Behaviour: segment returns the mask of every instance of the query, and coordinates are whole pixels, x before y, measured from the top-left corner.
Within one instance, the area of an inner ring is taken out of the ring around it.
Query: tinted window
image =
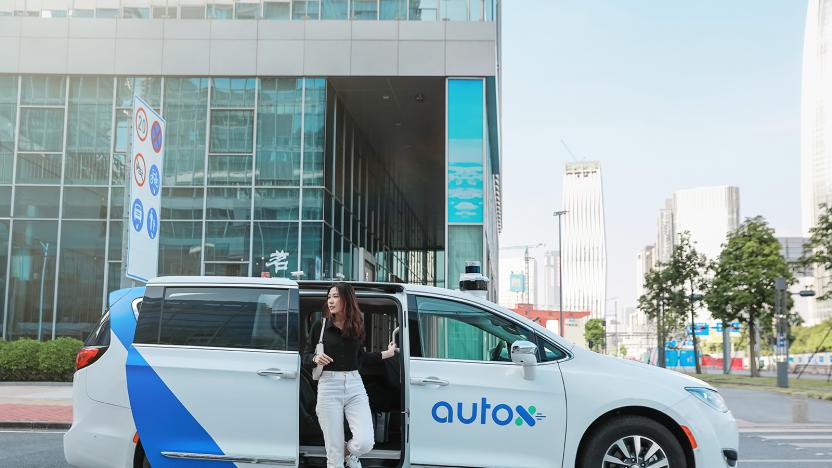
[[[159,344],[284,350],[288,348],[287,337],[289,333],[289,290],[257,288],[166,288],[162,305]]]
[[[161,314],[161,310],[164,288],[157,286],[148,286],[145,291],[145,295],[141,304],[134,340],[135,343],[158,343],[159,331],[159,326]]]
[[[110,340],[110,330],[109,311],[101,319],[85,342],[85,346],[109,346]]]
[[[538,346],[541,351],[543,362],[548,362],[557,361],[566,358],[566,353],[559,348],[553,344],[542,338],[538,338]]]
[[[513,342],[520,340],[533,341],[532,333],[522,327],[489,311],[455,301],[417,296],[416,300],[418,309],[419,323],[419,332],[422,348],[422,356],[428,358],[466,360],[511,362],[510,347]],[[411,355],[418,355],[416,351],[412,351]]]

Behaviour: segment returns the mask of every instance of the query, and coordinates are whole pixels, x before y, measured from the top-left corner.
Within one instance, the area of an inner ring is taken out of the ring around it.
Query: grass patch
[[[802,378],[798,380],[795,376],[790,374],[789,379],[789,388],[783,388],[777,387],[776,377],[754,377],[733,375],[711,374],[694,375],[694,376],[715,386],[719,386],[741,388],[752,388],[773,391],[786,394],[805,393],[811,398],[815,398],[832,401],[832,383],[825,380]]]

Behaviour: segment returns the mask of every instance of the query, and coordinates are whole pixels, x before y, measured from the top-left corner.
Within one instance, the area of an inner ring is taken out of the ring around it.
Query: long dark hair
[[[344,310],[345,320],[342,332],[346,336],[350,338],[364,339],[365,333],[363,317],[358,305],[356,295],[354,289],[349,283],[339,282],[331,285],[327,290],[327,296],[333,288],[337,290],[338,294],[344,305]],[[325,301],[323,312],[325,318],[332,319]]]

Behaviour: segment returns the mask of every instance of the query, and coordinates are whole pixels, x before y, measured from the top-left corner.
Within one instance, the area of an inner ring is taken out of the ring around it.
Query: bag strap
[[[318,344],[319,343],[321,343],[325,329],[326,323],[326,318],[323,318],[321,329],[321,331]]]

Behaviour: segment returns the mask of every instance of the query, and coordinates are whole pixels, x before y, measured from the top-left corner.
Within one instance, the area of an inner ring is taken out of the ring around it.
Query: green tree
[[[589,319],[585,326],[585,332],[584,336],[588,346],[591,350],[598,352],[603,349],[605,342],[606,335],[604,322],[600,319]]]
[[[832,207],[824,203],[820,205],[820,212],[815,226],[810,229],[810,237],[808,242],[804,246],[804,255],[799,259],[798,263],[805,267],[809,267],[813,266],[827,272],[832,271]],[[832,299],[832,288],[828,282],[824,284],[817,285],[820,290],[824,292],[815,299],[818,301],[824,301]],[[830,275],[816,275],[816,277],[827,277]]]
[[[747,219],[737,230],[729,234],[728,239],[721,252],[710,288],[705,296],[705,300],[711,313],[715,318],[728,322],[737,320],[747,325],[747,332],[752,376],[759,376],[759,370],[757,365],[756,340],[758,329],[766,330],[771,329],[774,312],[775,297],[774,282],[777,277],[785,277],[788,285],[795,281],[789,265],[780,253],[780,244],[762,216]]]
[[[628,351],[625,345],[622,343],[619,348],[619,352],[620,356],[625,357],[627,356],[627,353]]]
[[[686,315],[686,299],[680,287],[678,276],[665,264],[660,263],[657,267],[646,273],[644,280],[644,292],[638,300],[639,309],[644,312],[646,316],[656,323],[657,333],[657,366],[665,367],[664,345],[667,336],[683,328]]]
[[[702,303],[703,298],[708,286],[707,272],[709,268],[709,263],[706,257],[698,252],[690,238],[690,231],[685,231],[679,235],[678,243],[674,247],[671,257],[666,270],[670,276],[672,283],[683,291],[687,304],[694,350],[696,373],[701,374],[700,355],[697,336],[694,332],[697,305]]]

